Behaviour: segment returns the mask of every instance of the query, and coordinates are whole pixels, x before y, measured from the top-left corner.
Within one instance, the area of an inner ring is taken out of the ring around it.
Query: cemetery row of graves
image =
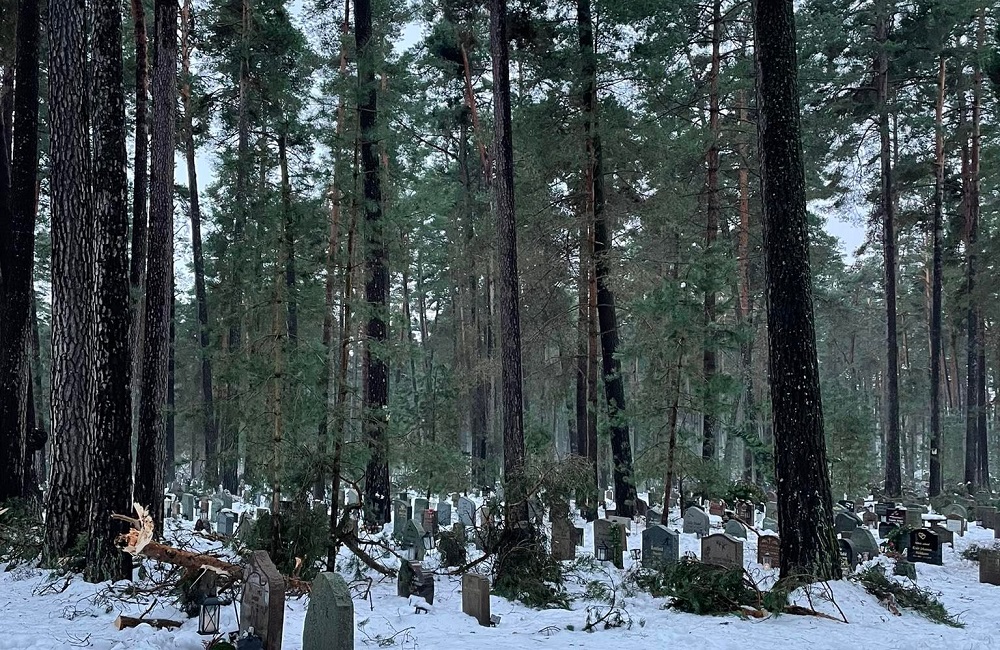
[[[528,504],[532,526],[544,532],[544,547],[538,550],[566,568],[584,560],[606,570],[615,570],[640,585],[682,566],[723,575],[756,575],[755,587],[762,591],[775,584],[781,554],[776,495],[768,492],[763,502],[686,499],[682,506],[675,500],[664,519],[663,507],[640,499],[635,519],[616,516],[611,490],[599,517],[590,524],[575,512],[572,501],[534,497]],[[192,527],[195,533],[226,544],[220,555],[228,562],[220,572],[225,579],[196,581],[183,596],[199,616],[199,630],[215,639],[208,647],[279,650],[283,636],[286,591],[310,592],[301,643],[306,650],[355,648],[357,583],[348,583],[339,571],[322,571],[306,581],[282,573],[265,551],[249,551],[244,544],[248,530],[269,513],[264,504],[234,498],[226,492],[203,494],[177,483],[165,500],[165,510],[173,526]],[[434,611],[436,583],[442,580],[460,579],[461,611],[486,627],[503,626],[502,617],[491,611],[491,552],[503,520],[498,498],[480,493],[441,495],[434,499],[402,492],[393,499],[392,522],[384,528],[353,525],[357,541],[385,570],[379,580],[395,579],[396,596],[417,615]],[[890,585],[916,585],[920,565],[943,565],[944,551],[974,526],[1000,540],[1000,515],[988,496],[977,499],[958,496],[932,507],[912,500],[904,503],[874,499],[842,500],[835,505],[834,529],[845,574],[859,575],[861,565],[891,568]],[[978,560],[980,583],[1000,586],[1000,546],[983,544],[971,558]],[[219,621],[218,608],[227,603],[239,605],[238,629],[226,629]],[[342,506],[358,505],[359,494],[349,488],[338,495]],[[685,586],[674,581],[673,592],[657,593],[683,600]],[[328,515],[328,505],[318,500],[311,507],[322,516]]]

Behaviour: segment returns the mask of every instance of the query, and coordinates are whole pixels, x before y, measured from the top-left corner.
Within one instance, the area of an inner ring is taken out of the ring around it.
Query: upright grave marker
[[[743,542],[738,539],[724,533],[717,533],[701,538],[701,561],[706,564],[711,564],[731,568],[743,568]]]
[[[938,565],[942,565],[942,554],[940,538],[937,533],[930,529],[923,528],[911,532],[909,546],[907,550],[907,560],[911,562],[920,562]]]
[[[480,625],[487,627],[491,626],[490,587],[489,579],[474,573],[465,573],[462,577],[462,613],[476,618]]]
[[[240,610],[240,633],[245,632],[251,628],[263,642],[263,650],[281,650],[284,616],[285,590],[285,580],[273,563],[266,551],[254,551],[244,572],[244,584]]]
[[[321,572],[312,580],[309,603],[303,629],[302,642],[302,650],[354,650],[354,606],[347,584],[338,573]]]
[[[757,562],[766,567],[780,567],[780,538],[776,535],[761,535],[758,539],[758,544],[757,548],[758,554]]]
[[[641,557],[642,566],[646,568],[654,568],[661,564],[671,564],[679,561],[679,535],[660,523],[645,529],[641,533],[642,550]]]
[[[982,583],[1000,586],[1000,550],[988,549],[980,549],[979,554],[979,582]]]
[[[685,512],[683,520],[683,533],[694,533],[702,537],[709,534],[710,526],[710,521],[708,516],[700,507],[693,506],[688,508]]]

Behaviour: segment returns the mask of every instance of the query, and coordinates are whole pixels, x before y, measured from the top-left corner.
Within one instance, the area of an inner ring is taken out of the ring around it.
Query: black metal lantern
[[[209,596],[201,603],[199,626],[198,633],[204,635],[218,635],[220,627],[220,617],[222,601],[214,596]]]
[[[598,561],[609,561],[611,558],[610,549],[603,542],[595,548],[595,556]]]
[[[422,539],[423,547],[425,551],[429,551],[435,548],[435,539],[432,533],[428,532],[423,535]]]

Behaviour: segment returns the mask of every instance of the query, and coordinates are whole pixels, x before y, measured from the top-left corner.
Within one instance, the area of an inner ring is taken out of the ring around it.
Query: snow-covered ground
[[[665,609],[666,599],[655,599],[642,592],[618,590],[622,606],[632,626],[584,633],[589,607],[607,608],[604,602],[574,600],[571,610],[534,610],[495,596],[491,598],[492,613],[502,616],[499,626],[486,629],[461,612],[461,578],[437,575],[433,611],[417,614],[407,600],[396,596],[395,578],[375,583],[368,599],[355,598],[356,648],[377,647],[511,650],[514,646],[558,649],[623,647],[632,650],[684,647],[715,650],[759,648],[840,650],[857,647],[912,650],[939,646],[954,650],[1000,649],[1000,587],[978,583],[978,564],[961,559],[960,552],[970,544],[992,545],[994,532],[971,524],[969,532],[944,550],[944,566],[917,564],[918,584],[938,592],[947,609],[967,624],[964,630],[931,623],[914,612],[903,610],[902,617],[893,616],[854,582],[843,581],[830,585],[837,605],[822,601],[818,587],[812,601],[817,609],[836,615],[839,606],[849,623],[787,614],[762,620],[691,615]],[[66,578],[54,578],[44,570],[22,568],[0,574],[0,650],[91,648],[99,650],[203,650],[206,638],[197,634],[197,619],[186,619],[169,598],[160,597],[155,606],[152,597],[108,598],[108,585],[89,585],[76,575],[61,592]],[[283,650],[299,650],[308,597],[286,600]],[[118,631],[111,625],[119,614],[137,616],[149,609],[147,616],[184,620],[182,629],[159,632],[146,626]],[[756,563],[756,536],[751,532],[744,546],[745,564],[761,582],[769,582],[774,574]],[[610,566],[569,585],[570,592],[581,593],[584,580],[603,578],[619,585],[623,574]],[[236,605],[223,609],[222,626],[225,631],[237,629]],[[699,553],[700,543],[694,535],[681,535],[681,552]],[[171,521],[172,535],[191,540],[189,522]],[[346,550],[341,557],[345,580],[351,581],[354,571],[347,568],[349,555]],[[587,526],[581,551],[592,548],[592,525]],[[639,527],[635,525],[628,547],[640,547]],[[221,544],[197,538],[200,549],[219,549]],[[437,558],[429,555],[426,566],[437,568]]]

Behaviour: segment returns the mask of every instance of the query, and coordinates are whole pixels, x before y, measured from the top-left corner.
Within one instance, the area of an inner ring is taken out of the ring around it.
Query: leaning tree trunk
[[[165,405],[167,400],[169,329],[172,293],[174,143],[177,51],[177,20],[178,8],[176,0],[156,0],[154,11],[155,40],[152,89],[153,103],[151,150],[151,202],[145,303],[144,342],[140,399],[139,432],[135,476],[135,501],[148,508],[154,518],[156,534],[162,534],[164,480],[163,463],[165,447]]]
[[[0,501],[29,494],[31,457],[25,452],[28,446],[26,369],[28,365],[27,344],[31,324],[32,284],[38,155],[40,0],[21,0],[18,4],[14,74],[16,84],[13,98],[14,124],[11,159],[4,145],[0,150],[3,160],[0,164],[7,173],[0,173],[0,185],[10,192],[7,196],[0,196],[0,322],[3,326],[0,330],[0,465],[6,469],[0,477]],[[8,143],[4,134],[3,145]]]
[[[596,61],[590,0],[577,0],[577,16],[584,89],[582,95],[584,109],[587,162],[586,177],[594,222],[594,259],[597,290],[597,307],[602,357],[602,372],[609,418],[616,507],[619,516],[632,517],[637,498],[632,462],[632,454],[621,365],[617,355],[620,340],[614,294],[610,285],[610,263],[611,241],[610,230],[605,212],[603,165],[600,136],[597,130]]]
[[[759,146],[760,150],[770,375],[779,525],[781,529],[781,577],[804,574],[815,580],[838,579],[842,574],[832,518],[832,501],[824,435],[812,298],[804,173],[799,115],[795,27],[793,0],[756,0],[753,5],[757,78]]]
[[[91,418],[92,379],[91,348],[93,317],[93,246],[94,232],[90,201],[89,103],[86,4],[85,0],[49,3],[49,68],[50,192],[52,303],[52,456],[46,506],[46,525],[43,553],[46,562],[51,563],[68,552],[87,529],[90,512]]]
[[[885,433],[886,454],[885,459],[885,490],[891,496],[899,496],[901,491],[899,399],[898,378],[898,352],[896,310],[896,239],[894,217],[895,208],[888,104],[889,92],[887,40],[888,42],[888,10],[885,5],[885,0],[879,0],[875,37],[879,47],[877,64],[881,175],[881,193],[880,197],[883,225],[884,286],[886,307],[886,339],[887,361],[885,394],[887,419]]]
[[[93,207],[96,224],[96,274],[94,332],[94,450],[91,482],[92,496],[85,577],[89,582],[131,578],[131,561],[117,547],[116,538],[127,531],[120,521],[111,520],[111,514],[129,511],[131,497],[131,429],[132,419],[129,279],[127,165],[125,105],[122,80],[123,68],[121,14],[116,3],[100,2],[94,4],[92,71],[94,90],[93,136],[94,146],[93,170],[94,176]]]
[[[524,474],[525,447],[524,442],[520,321],[519,314],[519,284],[516,221],[514,198],[514,171],[510,90],[509,47],[506,35],[507,13],[506,0],[490,0],[490,48],[492,60],[494,99],[494,140],[495,172],[492,182],[494,208],[497,230],[497,318],[500,330],[501,392],[502,411],[501,415],[504,458],[504,480],[506,508],[505,519],[508,529],[515,529],[522,522],[528,521],[527,497]]]
[[[932,289],[930,333],[930,419],[931,439],[929,449],[929,497],[940,495],[942,488],[941,461],[940,453],[941,447],[941,376],[942,355],[941,351],[942,335],[943,233],[944,171],[945,163],[944,150],[943,115],[945,91],[945,58],[942,54],[939,58],[938,89],[935,116],[935,185],[932,242]]]
[[[364,353],[365,372],[363,376],[363,433],[370,455],[365,476],[367,516],[381,525],[390,521],[390,491],[386,410],[388,398],[388,365],[384,348],[387,339],[388,257],[382,217],[382,192],[377,150],[378,109],[375,70],[377,47],[372,41],[372,0],[358,0],[355,4],[356,41],[358,50],[359,116],[361,159],[362,164],[366,244],[365,248],[366,274],[365,296],[370,310],[367,326]]]

